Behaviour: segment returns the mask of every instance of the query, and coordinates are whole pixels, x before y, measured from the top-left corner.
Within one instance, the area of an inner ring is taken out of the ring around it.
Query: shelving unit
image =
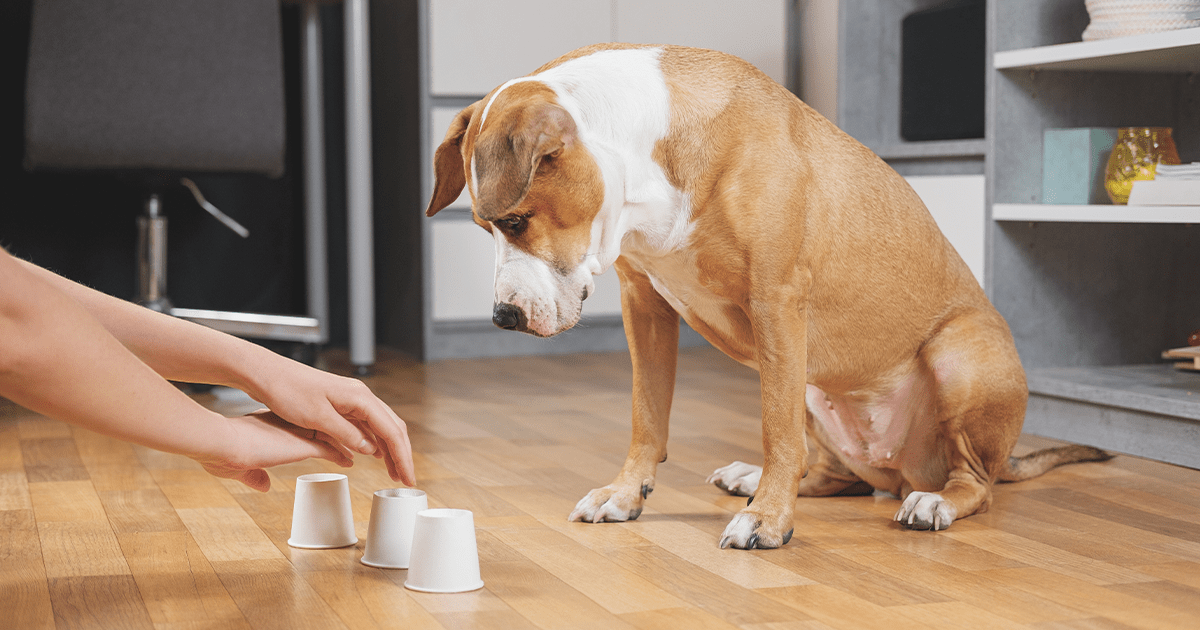
[[[1008,204],[998,203],[993,206],[992,217],[994,221],[999,221],[1113,223],[1200,223],[1200,206],[1136,206],[1114,205],[1060,205],[1038,204]]]
[[[996,52],[993,61],[994,68],[1001,70],[1023,69],[1057,71],[1122,71],[1144,73],[1172,73],[1200,71],[1200,29],[1181,30],[1085,42],[1076,42]]]
[[[907,141],[900,135],[901,71],[901,22],[906,15],[939,5],[944,0],[841,0],[839,4],[839,51],[837,125],[873,151],[904,176],[983,174],[983,160],[989,144],[983,138],[955,140]]]
[[[1031,396],[1026,421],[1026,431],[1200,468],[1200,374],[1178,372],[1159,357],[1163,350],[1183,345],[1188,333],[1200,325],[1200,207],[1061,206],[1041,204],[1041,145],[1044,128],[1170,126],[1184,162],[1200,159],[1200,29],[1091,42],[1077,41],[1088,20],[1083,4],[1055,0],[989,1],[988,31],[992,62],[988,77],[986,178],[988,188],[987,291],[1009,323],[1028,374]]]

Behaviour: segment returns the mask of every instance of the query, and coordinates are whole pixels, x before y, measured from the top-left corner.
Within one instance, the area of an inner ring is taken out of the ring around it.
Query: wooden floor
[[[837,628],[1200,628],[1200,472],[1123,456],[1110,462],[1061,468],[1033,481],[997,487],[992,509],[939,533],[905,531],[889,521],[899,501],[885,496],[797,500],[794,539],[774,551],[719,550],[716,543],[731,515],[746,503],[703,483],[708,472],[735,459],[758,462],[761,456],[757,375],[711,350],[690,350],[681,359],[668,461],[659,468],[658,486],[635,523],[591,525],[565,521],[577,499],[615,475],[629,442],[629,358],[623,354],[442,362],[425,366],[385,356],[368,383],[409,422],[420,482],[431,504],[474,511],[485,589],[467,594],[431,595],[403,589],[405,572],[369,568],[359,563],[362,547],[307,552],[287,547],[295,476],[338,468],[313,461],[272,470],[273,488],[264,495],[209,476],[189,460],[127,445],[49,420],[0,401],[0,628],[503,628],[742,628],[762,630]],[[364,542],[373,491],[393,486],[378,461],[361,457],[349,474],[358,535]],[[204,394],[200,400],[232,414],[238,405]],[[1021,452],[1051,442],[1026,436]],[[343,355],[326,357],[335,370],[346,367]]]

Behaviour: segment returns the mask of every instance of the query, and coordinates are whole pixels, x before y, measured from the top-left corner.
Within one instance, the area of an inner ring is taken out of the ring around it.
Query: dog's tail
[[[1002,470],[997,478],[999,482],[1014,482],[1026,480],[1038,476],[1055,467],[1065,464],[1095,461],[1106,461],[1112,459],[1113,455],[1097,448],[1079,445],[1070,445],[1039,450],[1021,457],[1009,457],[1007,469]]]

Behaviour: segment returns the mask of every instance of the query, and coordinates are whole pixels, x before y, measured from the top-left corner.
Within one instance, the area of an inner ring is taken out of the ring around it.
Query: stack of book
[[[1129,205],[1177,205],[1200,206],[1200,161],[1189,164],[1179,165],[1157,164],[1155,174],[1155,179],[1134,181],[1128,202]]]

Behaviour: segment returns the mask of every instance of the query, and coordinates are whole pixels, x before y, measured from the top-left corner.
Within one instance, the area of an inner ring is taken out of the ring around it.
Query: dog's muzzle
[[[507,330],[526,331],[528,328],[528,322],[527,317],[523,310],[513,304],[507,303],[495,303],[493,311],[493,322],[496,326]]]

